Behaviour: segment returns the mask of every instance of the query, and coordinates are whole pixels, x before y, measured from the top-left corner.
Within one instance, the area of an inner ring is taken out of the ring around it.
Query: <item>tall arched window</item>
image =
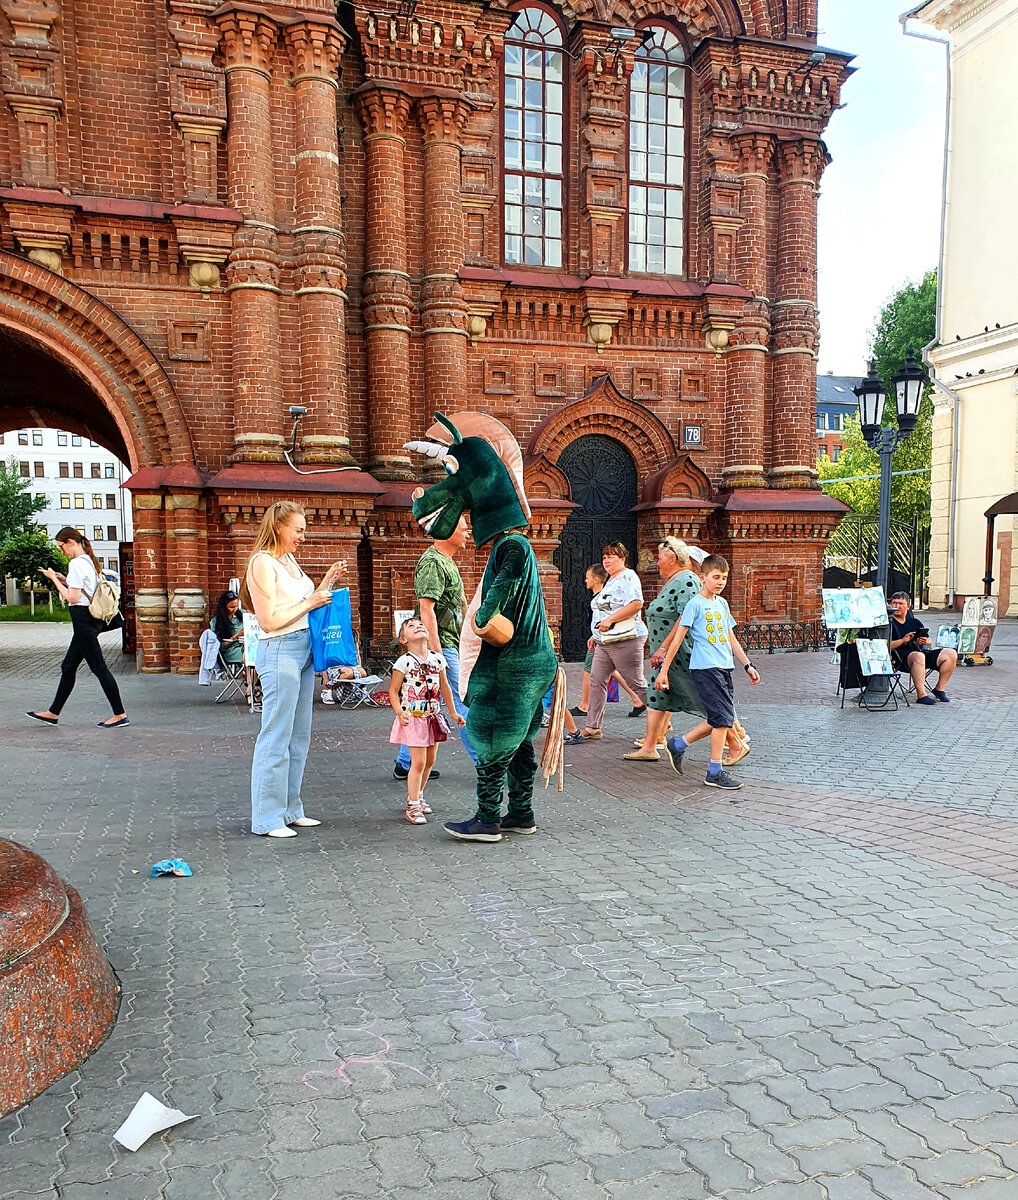
[[[562,34],[555,20],[540,7],[522,8],[505,37],[504,66],[504,259],[507,264],[556,267],[562,266],[563,168],[563,119],[564,107]]]
[[[633,271],[681,275],[683,271],[686,70],[684,49],[675,34],[658,26],[636,52],[630,87],[629,224],[629,269]]]

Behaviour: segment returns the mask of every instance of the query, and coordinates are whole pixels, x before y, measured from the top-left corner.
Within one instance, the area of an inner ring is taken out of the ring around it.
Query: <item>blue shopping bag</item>
[[[332,667],[357,665],[358,659],[356,643],[353,634],[350,595],[349,588],[332,590],[332,603],[308,612],[308,621],[315,671],[322,672]]]

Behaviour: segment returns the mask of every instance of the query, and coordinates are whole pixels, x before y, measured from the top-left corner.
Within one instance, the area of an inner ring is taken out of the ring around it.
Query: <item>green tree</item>
[[[918,361],[922,348],[934,338],[936,317],[936,271],[929,271],[918,284],[910,283],[898,290],[881,311],[871,336],[870,354],[887,390],[884,425],[896,423],[895,401],[891,382],[906,360],[908,348],[913,347]],[[892,472],[919,471],[924,473],[893,476],[891,488],[891,517],[911,522],[915,516],[921,526],[930,524],[930,477],[933,406],[930,398],[931,384],[924,388],[918,420],[910,437],[898,447],[892,460]],[[879,473],[879,456],[866,445],[858,421],[849,418],[843,441],[844,445],[837,463],[824,459],[819,462],[820,480]],[[879,479],[829,485],[823,489],[862,515],[877,516],[879,504]]]
[[[0,549],[0,571],[20,582],[25,581],[50,587],[50,581],[38,573],[45,568],[53,568],[62,573],[66,572],[68,560],[40,530],[19,533],[8,539]]]
[[[33,497],[28,491],[30,480],[21,476],[18,459],[13,458],[8,462],[0,461],[0,547],[11,537],[34,527],[33,515],[46,507],[45,499]]]

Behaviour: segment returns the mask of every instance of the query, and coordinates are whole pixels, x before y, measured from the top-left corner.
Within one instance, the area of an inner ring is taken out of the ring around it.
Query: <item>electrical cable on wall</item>
[[[307,414],[307,408],[293,404],[288,410],[289,415],[294,418],[290,449],[283,451],[287,464],[297,473],[301,475],[309,475],[354,470],[361,470],[358,466],[352,465],[306,470],[299,469],[293,461],[292,456],[296,451],[297,430],[300,419]]]

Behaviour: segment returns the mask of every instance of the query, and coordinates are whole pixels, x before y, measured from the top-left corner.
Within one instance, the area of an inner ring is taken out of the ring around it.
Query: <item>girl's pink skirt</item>
[[[436,744],[431,729],[431,719],[426,717],[410,716],[406,726],[402,726],[397,717],[394,721],[389,741],[394,744],[410,747],[429,747]]]

